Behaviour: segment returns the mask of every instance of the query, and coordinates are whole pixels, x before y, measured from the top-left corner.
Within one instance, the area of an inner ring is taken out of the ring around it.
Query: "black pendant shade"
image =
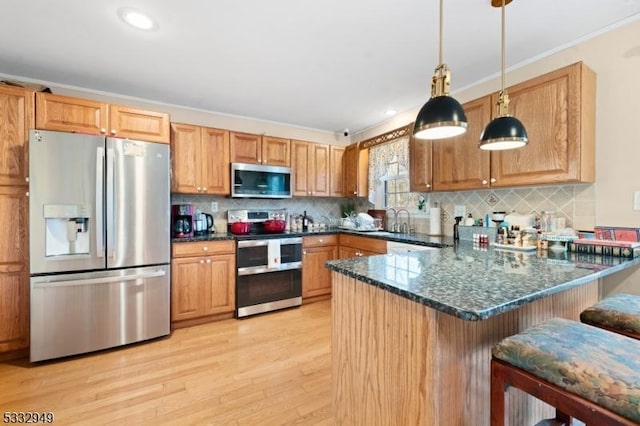
[[[479,149],[490,150],[502,150],[518,148],[525,146],[528,142],[528,138],[526,130],[522,123],[516,118],[509,115],[504,115],[496,118],[489,123],[482,132],[479,144]]]
[[[430,98],[424,105],[419,112],[416,119],[414,129],[414,137],[421,139],[439,139],[451,137],[459,135],[465,132],[467,128],[467,119],[463,109],[459,102],[449,95],[443,95]]]

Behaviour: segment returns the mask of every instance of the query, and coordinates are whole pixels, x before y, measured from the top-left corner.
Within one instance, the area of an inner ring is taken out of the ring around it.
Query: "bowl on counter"
[[[269,219],[264,222],[264,228],[266,232],[273,233],[277,233],[284,232],[284,231],[286,227],[286,221],[281,219]]]
[[[239,235],[245,235],[249,233],[251,225],[250,222],[233,222],[235,223],[231,223],[230,227],[231,233]]]

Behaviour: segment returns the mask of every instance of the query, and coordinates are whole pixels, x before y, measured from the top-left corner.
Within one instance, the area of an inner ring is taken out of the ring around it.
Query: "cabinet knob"
[[[203,192],[207,192],[208,188],[207,187],[203,187],[202,190]]]
[[[200,259],[199,263],[204,264],[204,259]]]
[[[488,183],[488,181],[486,180],[482,180],[482,184],[485,185],[489,184]]]
[[[211,259],[207,259],[206,262],[208,264],[212,263],[211,262]]]
[[[208,251],[208,246],[204,246],[206,247],[203,247],[203,251],[206,251],[204,252]]]
[[[323,243],[323,239],[319,239],[319,241],[318,239],[319,243]]]
[[[27,182],[29,182],[29,177],[26,177],[25,180]]]
[[[497,181],[496,178],[491,178],[490,181],[491,183],[495,183]]]
[[[106,128],[101,128],[100,131],[100,133],[104,133],[102,134],[106,133]]]
[[[197,192],[201,192],[202,188],[200,187],[198,187],[196,188]]]
[[[353,195],[357,195],[357,191],[353,191]]]
[[[112,134],[110,135],[116,135],[116,133],[117,133],[115,129],[112,129],[110,133]]]
[[[427,188],[431,188],[431,184],[427,183],[426,186]]]
[[[307,253],[306,249],[305,251],[304,249],[302,252],[303,255],[306,255]]]

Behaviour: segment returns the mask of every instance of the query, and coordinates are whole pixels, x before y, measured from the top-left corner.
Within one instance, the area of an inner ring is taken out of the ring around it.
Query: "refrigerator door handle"
[[[96,208],[95,216],[96,226],[95,225],[96,232],[96,255],[100,258],[104,257],[105,253],[104,230],[104,204],[103,200],[104,194],[104,148],[98,146],[96,156],[96,203],[95,201]]]
[[[111,148],[107,148],[107,157],[106,190],[106,215],[108,232],[107,233],[107,257],[111,258],[115,257],[115,236],[114,191],[114,173],[115,161],[114,150]]]
[[[164,269],[160,269],[156,271],[132,275],[101,278],[94,278],[75,280],[51,281],[33,284],[33,289],[43,288],[62,287],[66,287],[87,285],[131,281],[141,279],[155,278],[165,276],[168,272]]]

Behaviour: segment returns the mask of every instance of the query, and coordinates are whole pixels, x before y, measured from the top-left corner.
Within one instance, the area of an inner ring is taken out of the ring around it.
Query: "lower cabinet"
[[[305,236],[303,239],[302,282],[302,286],[303,302],[313,297],[331,295],[331,271],[323,266],[327,261],[337,259],[338,257],[338,235],[318,235],[316,236]]]
[[[196,322],[204,322],[215,319],[232,317],[235,309],[235,240],[220,241],[192,242],[176,243],[172,245],[173,257],[172,261],[171,304],[171,321],[174,328],[179,327],[181,322],[185,321],[184,326]]]
[[[369,256],[382,254],[386,254],[386,240],[379,239],[347,234],[340,234],[339,243],[339,258],[342,259],[364,256]]]

